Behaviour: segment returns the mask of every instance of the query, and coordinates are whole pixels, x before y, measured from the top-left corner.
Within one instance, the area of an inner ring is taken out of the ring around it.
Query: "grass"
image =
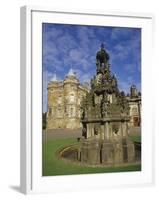
[[[59,139],[46,142],[43,143],[43,176],[63,175],[83,174],[96,173],[116,172],[135,171],[140,171],[141,169],[141,165],[137,165],[121,167],[108,167],[110,168],[102,167],[91,167],[81,166],[73,163],[67,162],[59,158],[56,154],[57,151],[64,146],[71,144],[76,144],[77,142],[77,140],[72,138],[68,138],[66,139]]]
[[[135,142],[141,142],[141,135],[133,135],[129,136],[130,139]]]

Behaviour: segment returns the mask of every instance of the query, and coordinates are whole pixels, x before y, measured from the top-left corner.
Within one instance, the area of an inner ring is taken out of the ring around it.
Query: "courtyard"
[[[64,175],[83,174],[102,173],[121,172],[140,171],[141,169],[141,164],[137,163],[129,165],[125,164],[122,166],[116,166],[112,167],[104,166],[93,166],[83,165],[79,163],[69,161],[61,158],[58,153],[63,147],[66,147],[72,145],[78,145],[80,136],[81,137],[82,130],[81,129],[77,129],[73,130],[69,129],[54,129],[45,131],[44,129],[43,134],[43,176]],[[134,142],[141,143],[140,127],[134,127],[132,128],[131,128],[129,132],[129,136]]]

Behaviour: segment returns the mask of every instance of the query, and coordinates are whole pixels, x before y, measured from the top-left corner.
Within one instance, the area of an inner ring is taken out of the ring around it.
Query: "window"
[[[58,104],[61,104],[62,102],[62,96],[59,96],[58,99]]]

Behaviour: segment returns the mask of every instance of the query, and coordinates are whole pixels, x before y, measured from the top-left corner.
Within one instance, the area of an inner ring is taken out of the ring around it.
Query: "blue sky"
[[[43,65],[43,111],[47,111],[47,84],[52,78],[55,72],[59,80],[63,80],[66,75],[71,68],[75,71],[78,78],[81,82],[89,82],[90,78],[96,73],[96,54],[100,47],[101,43],[104,43],[106,49],[110,56],[111,71],[117,76],[119,88],[124,91],[128,93],[131,84],[135,84],[140,92],[141,88],[141,29],[137,28],[108,27],[96,26],[70,25],[58,24],[44,23],[42,28],[43,48],[43,59],[42,57]]]

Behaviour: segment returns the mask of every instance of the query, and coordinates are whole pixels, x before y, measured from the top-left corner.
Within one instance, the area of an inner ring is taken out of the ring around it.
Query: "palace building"
[[[72,69],[71,68],[68,74],[63,81],[58,81],[55,75],[53,80],[48,84],[48,102],[47,123],[47,129],[68,128],[72,129],[79,128],[82,126],[80,120],[81,122],[81,107],[80,109],[82,99],[85,97],[88,90],[88,86],[80,84],[80,83]]]
[[[80,83],[72,69],[70,69],[69,73],[68,73],[63,81],[61,81],[57,80],[56,76],[54,74],[54,78],[48,84],[48,107],[46,123],[46,128],[49,129],[57,129],[62,128],[75,129],[80,128],[82,127],[81,120],[81,103],[83,99],[86,95],[88,93],[89,89],[88,85],[84,85],[80,84]],[[141,125],[141,93],[137,91],[136,85],[132,85],[130,89],[130,94],[126,95],[129,103],[129,110],[130,122],[128,123],[130,127],[137,127]]]

